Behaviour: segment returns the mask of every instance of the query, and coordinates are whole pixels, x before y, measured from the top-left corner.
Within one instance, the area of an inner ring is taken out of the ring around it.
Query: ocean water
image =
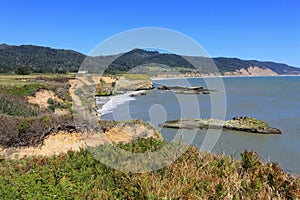
[[[138,94],[134,97],[124,94],[105,101],[99,99],[99,112],[101,111],[103,119],[123,120],[134,119],[138,118],[151,123],[161,130],[162,134],[167,141],[178,140],[178,135],[189,144],[191,143],[200,149],[218,153],[224,152],[225,154],[234,156],[240,159],[240,153],[246,149],[256,151],[264,161],[270,161],[279,163],[287,172],[300,174],[300,76],[285,76],[283,77],[234,77],[212,78],[198,78],[176,79],[153,80],[154,85],[183,86],[196,86],[200,85],[212,90],[217,90],[208,95],[199,94],[199,95],[176,94],[170,91],[151,90],[146,96]],[[209,132],[206,130],[181,130],[161,128],[159,124],[167,120],[172,120],[182,118],[209,118],[230,119],[235,116],[247,116],[257,118],[266,122],[272,127],[278,128],[282,131],[282,135],[265,135],[226,130],[213,132]],[[203,148],[207,146],[207,138],[211,141],[210,148]]]

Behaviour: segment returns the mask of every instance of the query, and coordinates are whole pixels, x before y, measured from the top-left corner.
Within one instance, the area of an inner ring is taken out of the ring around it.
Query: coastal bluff
[[[167,121],[159,126],[161,126],[165,128],[188,129],[224,129],[240,131],[253,133],[266,134],[280,134],[282,133],[279,129],[270,127],[267,123],[262,121],[255,118],[248,117],[242,116],[238,116],[240,117],[234,117],[230,120],[209,119],[205,118],[193,119],[183,119],[168,121]]]
[[[141,74],[123,74],[125,75],[113,76],[104,76],[100,78],[100,82],[97,84],[96,91],[96,96],[109,96],[115,94],[116,92],[133,91],[146,90],[150,90],[154,88],[153,84],[149,76]]]

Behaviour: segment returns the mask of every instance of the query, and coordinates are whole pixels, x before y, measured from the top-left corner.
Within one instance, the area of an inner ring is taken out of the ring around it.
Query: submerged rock
[[[157,87],[158,90],[171,90],[175,92],[177,94],[195,94],[197,95],[201,93],[204,94],[210,94],[211,91],[215,91],[216,90],[212,90],[206,89],[201,86],[184,87],[178,86],[168,86],[162,85]]]
[[[133,97],[137,97],[139,95],[135,94],[131,94],[128,96]]]
[[[175,93],[178,94],[197,94],[195,95],[200,94],[200,92],[192,90],[176,90]]]
[[[170,88],[166,86],[162,85],[164,86],[158,86],[157,89],[160,90],[170,90]]]
[[[178,120],[168,121],[160,125],[166,128],[170,128],[183,129],[181,128],[190,129],[197,129],[195,128],[202,129],[225,129],[241,131],[254,133],[267,134],[281,134],[281,131],[279,129],[270,127],[267,123],[257,119],[249,117],[235,117],[231,120],[224,121],[226,120],[210,119],[203,118],[195,119],[182,119]]]

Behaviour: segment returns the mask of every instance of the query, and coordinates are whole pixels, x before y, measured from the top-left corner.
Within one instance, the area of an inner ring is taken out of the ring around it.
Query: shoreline
[[[118,94],[110,96],[105,96],[105,100],[101,102],[101,101],[99,100],[104,98],[100,96],[96,97],[97,114],[101,119],[101,116],[111,113],[112,113],[115,108],[129,101],[133,101],[137,99],[134,97],[129,96],[132,95],[137,95],[145,92],[147,90],[140,90],[138,91],[128,91],[121,94]],[[100,108],[98,107],[101,106]]]
[[[160,80],[165,80],[180,79],[197,78],[252,78],[256,77],[260,78],[277,77],[300,77],[300,73],[299,75],[258,75],[252,76],[234,75],[229,75],[213,76],[193,76],[177,77],[172,77],[158,78],[154,77],[154,78],[151,77],[152,82],[153,81]]]

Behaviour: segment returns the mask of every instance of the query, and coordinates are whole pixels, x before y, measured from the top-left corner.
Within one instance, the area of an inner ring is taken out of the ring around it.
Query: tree
[[[22,75],[26,75],[30,74],[30,71],[28,67],[22,66],[20,67],[18,67],[15,72],[17,74]]]

